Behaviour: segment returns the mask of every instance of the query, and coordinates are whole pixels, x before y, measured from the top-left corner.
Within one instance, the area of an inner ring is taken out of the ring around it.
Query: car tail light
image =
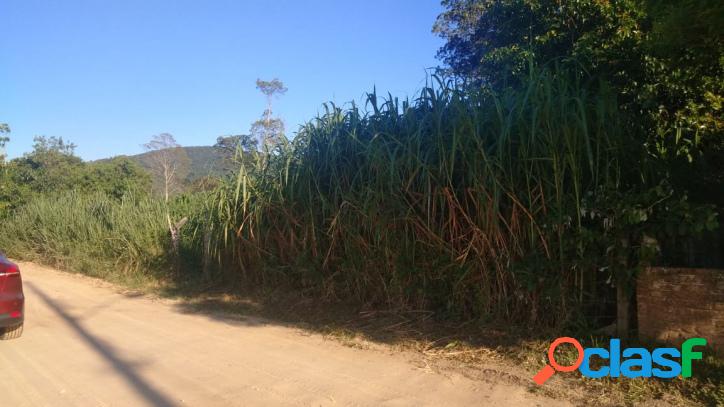
[[[19,274],[19,269],[17,265],[11,264],[6,264],[0,263],[0,276],[7,275]]]

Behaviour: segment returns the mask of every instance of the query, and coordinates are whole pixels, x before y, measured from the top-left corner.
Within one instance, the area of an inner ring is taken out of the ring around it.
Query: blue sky
[[[13,158],[31,150],[33,135],[59,136],[78,144],[77,154],[88,160],[116,155],[142,152],[141,144],[160,132],[171,132],[182,145],[212,145],[218,135],[246,133],[264,109],[264,98],[255,88],[255,79],[281,78],[290,90],[276,102],[273,110],[285,120],[288,134],[318,113],[324,101],[345,102],[361,99],[372,88],[398,96],[412,95],[425,84],[425,69],[439,64],[434,55],[442,42],[430,30],[441,8],[438,0],[363,0],[171,1],[149,0],[97,1],[58,1],[4,0],[0,28],[0,122],[8,122],[13,132],[6,152]]]

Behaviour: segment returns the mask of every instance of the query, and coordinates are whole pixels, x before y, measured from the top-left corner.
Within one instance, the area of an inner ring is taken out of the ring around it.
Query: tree
[[[551,63],[563,64],[584,78],[604,80],[617,90],[619,106],[628,119],[626,131],[648,147],[649,152],[665,169],[680,168],[674,172],[683,175],[682,186],[690,185],[687,179],[694,178],[702,191],[710,190],[712,182],[724,191],[724,177],[720,164],[724,159],[724,121],[721,114],[724,94],[724,4],[717,0],[626,0],[616,1],[582,0],[574,2],[562,2],[558,0],[443,0],[444,11],[438,18],[432,30],[447,41],[437,54],[447,65],[447,71],[469,85],[489,87],[495,91],[518,86],[526,77],[529,63],[540,65]],[[690,169],[690,162],[697,160],[701,161]],[[697,176],[691,177],[692,170],[697,170]],[[724,195],[718,199],[724,203]]]
[[[0,217],[8,216],[13,211],[36,197],[71,190],[86,192],[95,191],[102,191],[112,197],[119,199],[131,191],[144,193],[149,189],[150,181],[149,175],[137,164],[125,158],[120,158],[92,163],[86,163],[74,154],[76,145],[57,137],[35,136],[33,150],[18,158],[5,162],[4,157],[0,154]],[[0,134],[9,132],[8,126],[0,123]],[[0,137],[0,148],[8,141],[8,137]]]
[[[181,186],[181,182],[188,173],[189,169],[190,161],[184,149],[179,145],[171,134],[165,133],[153,136],[149,143],[144,144],[144,148],[150,153],[151,168],[157,182],[161,183],[166,210],[166,217],[172,244],[173,253],[178,261],[178,253],[180,241],[180,230],[187,221],[186,217],[176,222],[172,220],[168,203],[171,194],[179,190]],[[180,265],[181,264],[177,264],[177,271]]]
[[[231,136],[224,136],[218,137],[214,148],[220,153],[221,159],[221,168],[226,172],[231,172],[237,170],[240,164],[250,165],[252,162],[251,158],[258,153],[258,143],[256,138],[251,135],[235,135]],[[196,182],[195,190],[198,184]],[[208,186],[209,182],[204,184]]]
[[[149,190],[150,180],[149,174],[137,164],[124,157],[100,162],[86,163],[74,154],[75,144],[65,142],[62,138],[39,136],[34,138],[34,147],[31,152],[2,164],[0,191],[0,217],[5,215],[40,195],[47,195],[70,190],[86,192],[95,191],[102,191],[115,198],[119,199],[130,192],[145,193]]]
[[[11,161],[8,168],[12,176],[12,182],[26,185],[33,193],[46,193],[77,188],[81,183],[84,168],[82,160],[74,154],[75,144],[65,142],[62,138],[54,137],[34,136],[33,151],[20,158]]]
[[[254,122],[251,128],[251,134],[255,139],[259,141],[267,152],[284,140],[284,124],[281,119],[273,117],[272,102],[274,97],[278,97],[286,93],[287,89],[279,79],[275,78],[270,81],[264,81],[257,78],[256,87],[266,96],[267,106],[261,119]]]
[[[173,135],[167,133],[163,133],[152,137],[152,140],[142,146],[149,152],[148,157],[150,168],[156,184],[156,190],[161,192],[164,198],[165,202],[168,202],[171,195],[180,191],[184,180],[188,174],[190,167],[190,160],[186,152],[176,141]]]
[[[671,172],[677,184],[687,186],[694,200],[714,202],[720,206],[720,216],[724,216],[724,116],[721,109],[724,104],[724,11],[724,2],[716,0],[648,0],[651,24],[646,45],[647,56],[646,75],[642,81],[642,99],[648,102],[647,110],[655,112],[657,137],[653,146],[670,156],[685,156],[691,163],[681,160],[667,160],[672,165]]]
[[[5,162],[5,145],[11,140],[6,136],[0,136],[0,217],[4,215],[8,209],[9,205],[8,200],[2,198],[6,194],[8,180]],[[4,123],[0,123],[0,135],[10,133],[10,129],[8,125]]]
[[[5,150],[4,150],[6,143],[10,141],[9,137],[5,136],[0,136],[0,163],[1,165],[4,161],[5,157]],[[0,135],[10,133],[10,129],[8,125],[4,123],[0,123]]]
[[[56,137],[36,136],[34,138],[33,151],[32,155],[36,156],[53,154],[62,155],[68,157],[74,156],[76,146],[73,142],[68,143],[64,141],[62,137]]]
[[[265,112],[263,118],[252,123],[250,131],[251,134],[255,139],[260,141],[264,151],[268,152],[284,141],[285,133],[285,129],[283,121],[278,118],[270,118],[268,112]]]
[[[269,81],[264,81],[258,78],[256,82],[256,87],[266,96],[267,100],[267,111],[271,114],[272,106],[272,100],[274,96],[280,96],[286,93],[288,89],[284,85],[278,78],[274,78],[273,80]]]
[[[125,195],[129,193],[140,194],[148,194],[151,189],[151,179],[150,174],[137,163],[126,157],[117,157],[106,161],[87,163],[82,182],[84,190],[93,191],[100,190],[113,198],[120,199]]]
[[[232,157],[240,150],[244,152],[254,152],[257,150],[258,142],[253,136],[244,134],[244,135],[221,136],[216,139],[216,144],[213,146],[227,156]]]

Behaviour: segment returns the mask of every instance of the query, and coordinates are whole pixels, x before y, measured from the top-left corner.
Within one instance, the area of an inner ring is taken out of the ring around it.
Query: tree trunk
[[[169,185],[168,168],[165,164],[164,166],[164,191],[165,203],[168,204],[169,198]],[[169,219],[169,226],[170,224],[170,217]]]
[[[619,270],[616,274],[617,313],[617,319],[616,324],[618,337],[625,340],[628,336],[630,324],[630,317],[629,313],[631,300],[629,287],[630,279],[627,272],[623,270]]]
[[[188,220],[187,216],[183,218],[175,224],[171,220],[170,214],[167,211],[167,220],[169,228],[172,246],[172,256],[174,257],[175,267],[175,271],[176,273],[180,272],[180,266],[181,266],[179,253],[180,239],[180,230],[183,226]]]

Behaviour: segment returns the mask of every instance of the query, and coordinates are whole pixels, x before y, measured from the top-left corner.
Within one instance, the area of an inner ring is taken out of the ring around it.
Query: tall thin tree
[[[272,81],[265,81],[257,78],[256,85],[257,89],[265,95],[267,104],[261,120],[257,120],[252,124],[251,133],[259,139],[260,143],[267,151],[272,148],[275,144],[279,143],[284,135],[284,125],[281,119],[273,117],[272,105],[274,97],[278,97],[285,94],[288,90],[278,78],[274,78]]]
[[[185,151],[176,141],[172,134],[165,133],[153,136],[151,140],[142,146],[149,152],[151,170],[154,175],[154,181],[158,183],[160,182],[165,204],[166,212],[166,218],[171,238],[173,253],[178,261],[178,255],[180,236],[180,230],[187,221],[186,216],[177,222],[172,221],[169,205],[168,205],[171,194],[179,190],[184,176],[188,172],[190,161],[188,156]]]

